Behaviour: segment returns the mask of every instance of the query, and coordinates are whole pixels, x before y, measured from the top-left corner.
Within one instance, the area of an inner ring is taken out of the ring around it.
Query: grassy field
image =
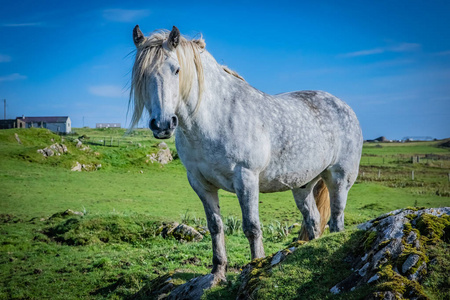
[[[60,137],[42,129],[0,130],[0,283],[0,299],[45,298],[99,298],[125,298],[136,293],[152,279],[171,271],[177,271],[176,277],[181,281],[209,272],[212,256],[209,236],[197,243],[183,243],[170,239],[164,239],[155,233],[162,222],[183,221],[192,225],[205,224],[205,217],[201,203],[188,185],[184,167],[177,158],[173,140],[166,141],[174,156],[174,161],[164,166],[149,162],[146,155],[157,151],[159,141],[152,138],[149,130],[139,130],[125,136],[124,129],[79,129],[76,135]],[[328,240],[310,243],[337,245],[343,244],[355,235],[354,225],[394,209],[410,206],[438,207],[450,205],[449,191],[450,149],[438,147],[439,142],[364,145],[360,176],[350,193],[346,210],[347,233],[329,235]],[[290,192],[260,195],[260,216],[263,223],[266,253],[273,253],[289,244],[296,232],[287,233],[285,229],[295,223],[301,223],[301,218]],[[228,232],[226,238],[229,261],[229,285],[212,293],[207,297],[226,296],[232,293],[239,269],[250,260],[249,246],[241,230]],[[220,192],[222,214],[230,225],[240,221],[240,210],[236,196],[226,192]],[[61,142],[67,145],[69,152],[63,155],[44,158],[37,151],[55,142]],[[77,162],[84,164],[101,164],[101,168],[92,172],[73,172],[69,169]],[[83,145],[88,145],[89,149],[83,151],[75,146],[74,139],[82,136]],[[68,209],[83,212],[84,217],[60,215]],[[411,156],[423,156],[420,163],[411,163]],[[425,158],[425,154],[439,154],[438,158]],[[342,273],[328,279],[338,281]],[[16,132],[22,144],[17,143]]]

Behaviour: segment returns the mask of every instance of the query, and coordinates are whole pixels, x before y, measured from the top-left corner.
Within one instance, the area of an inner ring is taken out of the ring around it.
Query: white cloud
[[[450,55],[450,50],[446,51],[445,51],[434,53],[434,55],[439,56],[445,56]]]
[[[5,81],[12,81],[26,79],[27,77],[28,76],[21,75],[18,73],[14,73],[9,75],[3,76],[0,77],[0,82]]]
[[[365,56],[370,55],[377,54],[385,52],[385,50],[381,48],[376,48],[374,49],[364,50],[348,53],[342,55],[342,56],[347,57],[352,57]]]
[[[138,20],[149,15],[150,11],[145,9],[139,10],[116,9],[105,9],[107,10],[103,10],[103,17],[108,20],[110,21],[119,22],[133,22]]]
[[[354,57],[365,56],[384,53],[389,52],[407,52],[416,51],[420,49],[421,45],[416,43],[402,43],[391,46],[381,47],[372,49],[362,50],[354,52],[346,53],[339,56],[346,57]]]
[[[101,85],[99,86],[92,86],[88,89],[90,93],[97,96],[113,98],[123,97],[124,93],[123,89],[117,86],[113,85]]]
[[[7,62],[11,61],[11,57],[7,55],[0,54],[0,63],[3,62]]]
[[[11,23],[1,25],[4,27],[32,27],[41,26],[44,24],[41,22],[37,22],[35,23]]]

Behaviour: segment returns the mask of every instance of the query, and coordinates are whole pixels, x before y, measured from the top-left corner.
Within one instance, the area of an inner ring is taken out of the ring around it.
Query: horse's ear
[[[133,40],[137,48],[145,39],[144,34],[142,32],[139,27],[139,25],[136,25],[133,30]]]
[[[169,35],[169,37],[167,43],[169,47],[171,50],[175,49],[178,45],[180,41],[180,34],[181,36],[179,29],[175,26],[173,26],[173,28]]]

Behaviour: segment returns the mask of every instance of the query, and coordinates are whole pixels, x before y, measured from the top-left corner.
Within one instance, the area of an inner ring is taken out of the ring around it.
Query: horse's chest
[[[243,165],[248,168],[257,171],[261,170],[268,164],[269,150],[263,148],[268,147],[268,143],[261,145],[260,143],[246,144],[247,141],[240,139],[233,139],[229,138],[227,143],[202,140],[202,143],[193,143],[190,141],[182,141],[176,143],[180,158],[188,171],[198,179],[221,189],[234,192],[233,181],[234,175],[234,171],[237,165]]]
[[[187,171],[200,181],[228,191],[233,191],[232,178],[233,170],[235,165],[233,160],[226,152],[223,146],[210,143],[201,143],[197,144],[181,142],[177,143],[177,149],[180,158]]]
[[[234,192],[233,181],[233,172],[235,165],[234,163],[217,155],[206,154],[204,155],[187,155],[187,158],[183,162],[188,172],[194,175],[197,179],[215,187],[232,192]]]

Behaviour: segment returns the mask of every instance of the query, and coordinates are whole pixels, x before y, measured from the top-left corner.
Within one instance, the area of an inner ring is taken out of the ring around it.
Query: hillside
[[[180,222],[193,226],[204,226],[206,222],[201,203],[188,184],[184,168],[177,157],[173,140],[166,141],[174,160],[165,165],[149,161],[148,156],[159,151],[159,141],[152,138],[149,131],[138,131],[131,135],[124,136],[125,130],[76,129],[77,135],[60,137],[42,129],[0,130],[0,212],[0,298],[8,299],[39,298],[67,299],[90,298],[125,298],[138,295],[165,275],[173,273],[177,285],[195,276],[208,273],[212,258],[210,237],[206,235],[201,242],[189,243],[164,238],[157,233],[162,222]],[[286,273],[287,277],[279,281],[288,281],[295,275],[298,281],[285,292],[296,296],[300,291],[311,294],[311,298],[334,297],[328,290],[351,272],[351,266],[342,261],[362,237],[355,225],[377,217],[383,213],[409,206],[440,207],[450,205],[448,177],[450,150],[438,147],[438,142],[373,146],[364,145],[360,176],[350,192],[346,213],[346,232],[337,234],[326,233],[324,237],[299,248],[299,254],[288,260],[306,266]],[[292,224],[301,223],[301,217],[289,192],[260,195],[260,216],[264,226],[264,244],[266,253],[274,253],[289,246],[299,229]],[[236,296],[240,271],[251,260],[247,241],[241,229],[240,209],[235,194],[220,192],[221,207],[227,230],[226,237],[229,264],[228,273],[228,285],[214,289],[207,297],[232,298]],[[65,144],[68,151],[60,155],[45,157],[36,151],[56,144]],[[70,171],[75,163],[101,165],[97,170]],[[321,266],[324,261],[342,271],[334,272]],[[422,156],[420,163],[411,163],[412,156]],[[84,214],[63,214],[67,209]],[[442,265],[449,264],[445,254],[442,258]],[[77,147],[76,139],[82,142],[83,147]],[[426,158],[426,154],[438,155]],[[416,178],[411,179],[412,170]]]

